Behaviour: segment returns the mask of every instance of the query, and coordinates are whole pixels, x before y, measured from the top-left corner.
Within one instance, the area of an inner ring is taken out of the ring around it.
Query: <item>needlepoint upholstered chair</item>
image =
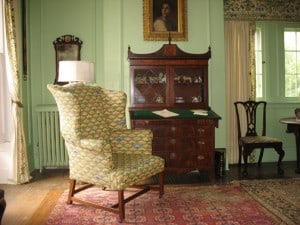
[[[244,168],[243,175],[248,176],[247,167],[248,161],[248,156],[252,153],[254,149],[258,148],[260,149],[260,153],[258,162],[258,166],[261,166],[261,162],[263,157],[265,147],[266,148],[273,148],[278,153],[279,157],[277,165],[278,173],[282,175],[284,171],[281,167],[281,162],[283,158],[285,153],[282,147],[282,142],[280,139],[266,136],[266,108],[267,102],[263,101],[240,101],[234,102],[235,109],[236,113],[238,133],[238,137],[239,159],[238,166],[241,167],[241,159],[243,154]],[[260,136],[257,132],[257,123],[260,123],[262,130]],[[245,129],[242,128],[245,127]]]
[[[48,88],[54,97],[58,106],[60,118],[60,129],[66,145],[69,156],[70,182],[69,193],[67,201],[70,205],[74,201],[118,214],[120,223],[125,219],[125,203],[146,192],[153,188],[159,191],[159,198],[163,195],[164,189],[163,180],[164,164],[164,160],[157,156],[152,155],[152,134],[150,130],[136,130],[128,129],[126,125],[125,109],[126,107],[126,96],[124,92],[107,90],[96,85],[89,85],[80,83],[61,86],[48,84]],[[103,189],[112,189],[118,191],[118,203],[111,206],[98,205],[94,203],[84,201],[76,197],[75,194],[93,185],[97,185]],[[155,186],[141,185],[143,181],[159,173],[159,186]],[[128,187],[143,187],[130,197],[124,199],[124,190]],[[76,180],[87,184],[85,186],[77,188]]]

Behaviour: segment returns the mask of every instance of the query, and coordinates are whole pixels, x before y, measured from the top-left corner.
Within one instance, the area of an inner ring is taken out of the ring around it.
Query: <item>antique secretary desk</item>
[[[220,118],[215,112],[211,110],[208,104],[209,99],[208,92],[208,62],[211,56],[210,48],[205,54],[192,54],[184,52],[175,44],[168,43],[162,46],[158,51],[147,54],[137,54],[132,52],[130,46],[128,49],[128,58],[130,65],[130,109],[129,107],[131,128],[136,129],[151,129],[153,132],[153,154],[160,156],[165,159],[166,172],[177,173],[186,173],[194,170],[207,171],[211,179],[214,179],[214,159],[215,137],[215,128],[218,127],[218,122]]]

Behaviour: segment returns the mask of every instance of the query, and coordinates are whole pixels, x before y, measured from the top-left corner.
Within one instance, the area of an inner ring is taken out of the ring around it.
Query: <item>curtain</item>
[[[254,44],[255,24],[247,21],[225,21],[225,38],[226,70],[226,105],[228,106],[226,110],[226,118],[227,124],[226,137],[228,149],[229,163],[232,164],[238,162],[238,149],[237,130],[236,117],[234,109],[234,101],[243,101],[251,99],[255,100],[255,69]],[[254,160],[254,159],[250,157],[250,162]]]
[[[10,137],[11,132],[10,127],[11,122],[10,118],[10,107],[6,107],[11,105],[10,104],[10,100],[8,87],[6,75],[5,61],[4,52],[4,27],[3,29],[4,24],[3,19],[4,19],[3,14],[2,0],[1,0],[0,13],[1,18],[0,21],[0,74],[0,109],[0,146],[2,146],[1,143],[5,143],[10,141]]]
[[[17,0],[5,0],[4,4],[5,26],[5,40],[6,64],[8,83],[11,99],[12,130],[11,168],[9,178],[11,182],[19,184],[28,182],[30,179],[27,155],[27,151],[25,138],[22,117],[22,108],[23,106],[20,100],[20,95],[19,91],[20,87],[20,76],[18,68],[19,67],[17,53],[17,20],[18,22],[17,13]]]
[[[0,144],[8,142],[12,141],[11,140],[11,119],[10,106],[11,104],[9,94],[8,85],[6,77],[5,60],[4,56],[4,52],[1,52],[0,55],[0,103],[1,107],[0,114]]]

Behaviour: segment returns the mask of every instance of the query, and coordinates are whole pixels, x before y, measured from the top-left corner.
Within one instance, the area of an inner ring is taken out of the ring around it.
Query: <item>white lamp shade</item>
[[[59,61],[59,72],[58,81],[61,82],[94,82],[94,65],[92,62],[84,61]]]

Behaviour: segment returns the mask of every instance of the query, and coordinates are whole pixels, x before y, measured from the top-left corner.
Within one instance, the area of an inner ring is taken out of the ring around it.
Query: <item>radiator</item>
[[[41,106],[36,108],[37,116],[37,132],[38,140],[37,145],[39,153],[39,159],[40,171],[41,173],[43,168],[59,168],[68,167],[68,153],[67,155],[65,144],[60,132],[59,119],[59,115],[56,106]]]

